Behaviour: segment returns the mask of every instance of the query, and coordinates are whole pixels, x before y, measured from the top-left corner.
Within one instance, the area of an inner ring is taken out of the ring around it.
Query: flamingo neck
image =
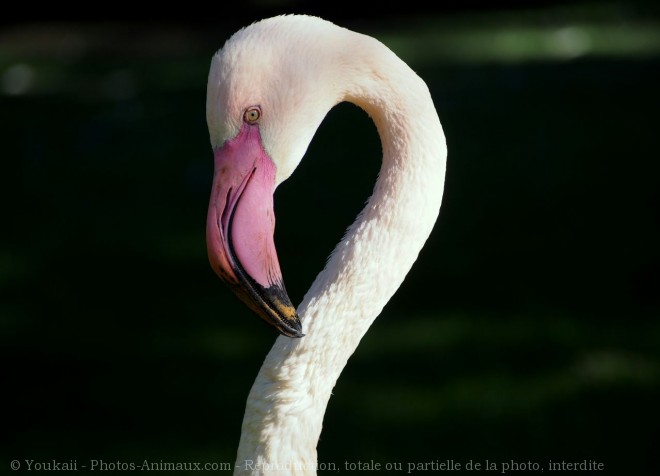
[[[403,281],[428,237],[437,218],[443,193],[446,152],[444,135],[427,86],[409,67],[374,39],[377,44],[377,61],[357,61],[352,66],[354,80],[348,86],[340,99],[352,102],[363,108],[374,120],[380,135],[383,151],[382,165],[373,194],[332,254],[325,268],[317,277],[298,308],[306,334],[303,339],[278,338],[265,360],[248,397],[236,465],[236,474],[285,474],[315,474],[317,459],[316,447],[322,428],[323,417],[333,388],[346,363],[375,319]]]

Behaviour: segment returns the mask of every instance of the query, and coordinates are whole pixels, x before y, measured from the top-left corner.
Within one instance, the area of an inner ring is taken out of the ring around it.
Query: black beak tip
[[[306,335],[302,332],[302,324],[297,315],[292,320],[288,321],[280,321],[276,327],[281,334],[287,337],[294,338],[301,338]]]

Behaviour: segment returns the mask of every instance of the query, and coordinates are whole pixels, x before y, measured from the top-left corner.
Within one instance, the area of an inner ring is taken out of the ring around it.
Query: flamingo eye
[[[256,124],[259,120],[261,116],[261,111],[259,107],[255,106],[247,109],[246,110],[244,114],[244,121],[250,124]]]

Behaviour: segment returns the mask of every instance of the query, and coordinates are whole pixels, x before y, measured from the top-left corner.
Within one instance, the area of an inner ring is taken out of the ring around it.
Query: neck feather
[[[333,388],[340,374],[365,333],[403,281],[428,237],[437,218],[443,193],[446,152],[444,135],[427,86],[409,67],[378,42],[368,39],[375,52],[351,65],[354,78],[340,99],[352,102],[364,109],[374,120],[382,142],[383,162],[373,194],[362,211],[333,252],[325,268],[318,276],[298,308],[306,333],[303,339],[278,338],[262,366],[248,398],[237,459],[236,473],[263,474],[285,470],[287,474],[315,474],[317,443],[321,432],[323,416]]]

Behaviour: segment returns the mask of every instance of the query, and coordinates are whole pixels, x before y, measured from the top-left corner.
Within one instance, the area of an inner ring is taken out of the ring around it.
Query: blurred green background
[[[428,83],[447,136],[449,155],[445,197],[439,221],[411,274],[363,340],[332,393],[319,446],[319,461],[344,469],[344,462],[419,463],[435,461],[532,462],[595,460],[604,464],[606,474],[657,474],[660,433],[660,186],[660,15],[652,2],[542,2],[533,8],[505,2],[461,8],[458,3],[423,11],[387,3],[382,11],[364,15],[305,2],[250,2],[231,15],[216,5],[205,20],[168,17],[126,22],[111,14],[108,21],[4,21],[0,28],[1,221],[0,231],[0,367],[4,405],[0,449],[0,473],[10,473],[10,461],[44,461],[106,461],[234,462],[246,395],[275,334],[232,296],[211,270],[205,254],[205,218],[212,171],[212,157],[205,120],[206,79],[211,56],[237,28],[262,17],[289,11],[318,13],[345,26],[376,36],[408,62]],[[328,114],[298,171],[276,192],[276,244],[291,300],[298,303],[370,193],[380,163],[380,141],[368,117],[356,107],[342,103]]]

